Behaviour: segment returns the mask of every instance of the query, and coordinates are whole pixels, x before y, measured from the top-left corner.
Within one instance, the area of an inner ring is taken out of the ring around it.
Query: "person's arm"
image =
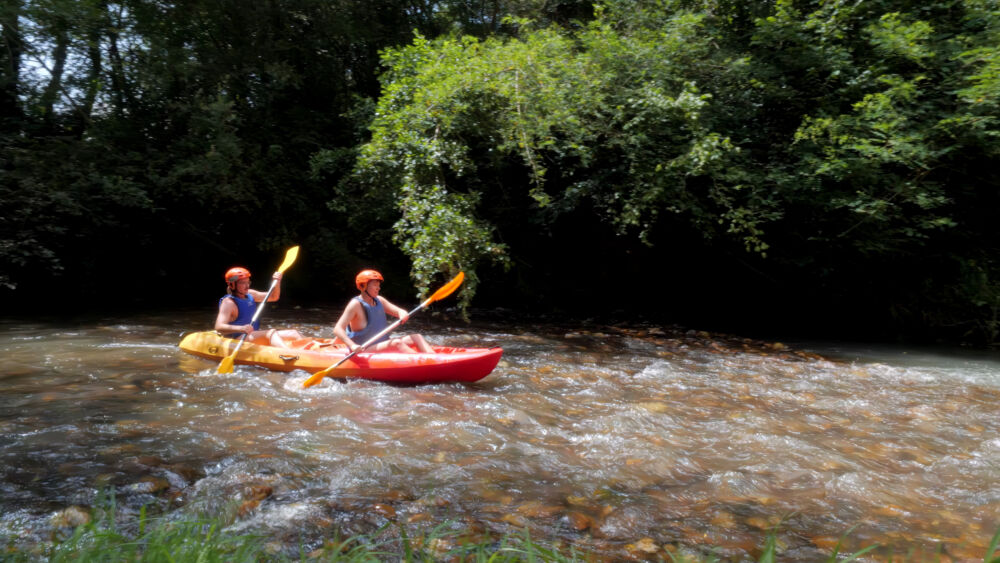
[[[336,324],[333,331],[335,336],[338,338],[353,352],[359,345],[349,338],[346,331],[351,322],[357,314],[361,306],[356,300],[352,299],[348,304]]]
[[[238,308],[232,299],[227,298],[222,301],[219,307],[219,311],[215,323],[214,330],[223,333],[243,332],[250,335],[253,331],[253,324],[239,325],[230,324],[238,315]]]
[[[400,319],[400,324],[404,324],[408,318],[408,312],[404,309],[393,304],[380,295],[379,297],[387,314],[396,317]]]
[[[282,272],[275,272],[272,277],[272,279],[277,281],[273,291],[268,299],[268,302],[273,302],[278,300],[280,296]],[[268,293],[250,289],[252,290],[248,290],[248,294],[252,296],[255,301],[258,302],[262,302],[267,294]]]

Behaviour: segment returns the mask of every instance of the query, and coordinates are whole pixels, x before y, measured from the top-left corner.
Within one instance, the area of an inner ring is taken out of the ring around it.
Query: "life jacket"
[[[364,329],[359,331],[347,330],[347,335],[351,340],[360,345],[364,344],[371,338],[386,328],[388,324],[384,307],[380,299],[375,299],[375,305],[370,305],[364,301],[361,297],[353,297],[360,302],[365,312],[368,322]],[[387,334],[371,344],[376,344],[388,340],[389,335]]]
[[[234,295],[227,295],[219,299],[220,307],[224,299],[232,299],[238,308],[238,314],[237,318],[229,323],[235,325],[243,325],[251,323],[257,308],[257,304],[253,297],[248,294],[243,300]],[[245,333],[239,332],[223,335],[229,338],[239,338]],[[252,322],[254,330],[259,330],[261,321],[257,320]]]

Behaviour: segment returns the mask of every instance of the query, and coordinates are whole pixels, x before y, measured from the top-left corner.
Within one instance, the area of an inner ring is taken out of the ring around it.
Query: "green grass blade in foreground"
[[[763,551],[757,563],[775,563],[776,559],[777,541],[777,534],[775,530],[768,531],[768,533]]]
[[[846,563],[854,560],[858,558],[862,555],[880,546],[880,544],[874,544],[866,547],[852,554],[842,561],[838,560],[839,553],[845,539],[853,532],[857,525],[855,525],[842,535],[835,547],[833,552],[827,560],[827,563]]]
[[[447,560],[449,556],[456,557],[460,560],[470,560],[479,563],[489,563],[542,562],[561,563],[579,561],[578,555],[575,549],[571,548],[569,554],[565,554],[554,548],[545,548],[532,540],[529,532],[525,531],[522,535],[507,536],[502,539],[499,546],[489,549],[486,544],[481,543],[470,546],[463,546],[446,553],[443,559]]]
[[[146,527],[146,532],[131,540],[113,531],[103,530],[92,524],[79,527],[70,540],[56,546],[49,561],[53,562],[70,561],[140,561],[152,563],[182,561],[195,561],[207,563],[221,562],[255,562],[261,559],[263,542],[260,538],[249,536],[234,536],[217,533],[219,524],[205,521],[192,521],[172,522],[163,520]]]
[[[1000,563],[1000,556],[994,557],[997,548],[1000,543],[1000,529],[998,529],[991,541],[986,554],[984,558],[984,563]]]
[[[831,562],[835,561],[838,563],[846,563],[854,560],[859,558],[866,553],[870,551],[879,547],[879,544],[874,544],[866,547],[852,554],[846,558],[842,560],[830,559]]]

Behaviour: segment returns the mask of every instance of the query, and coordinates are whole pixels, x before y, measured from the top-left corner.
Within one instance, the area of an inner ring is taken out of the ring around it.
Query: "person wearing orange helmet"
[[[363,344],[389,326],[386,314],[399,318],[404,324],[409,316],[407,311],[393,304],[379,294],[383,278],[381,274],[374,270],[367,269],[360,272],[355,278],[356,286],[361,293],[349,302],[334,328],[334,333],[353,352]],[[431,347],[420,334],[412,334],[397,338],[391,338],[387,334],[365,350],[374,352],[383,351],[418,352],[434,353]]]
[[[303,338],[296,330],[260,330],[260,320],[252,321],[257,308],[257,304],[265,299],[268,293],[250,289],[251,274],[246,268],[234,267],[226,271],[227,295],[220,298],[218,313],[214,329],[228,338],[240,338],[243,334],[247,334],[247,341],[286,347],[286,339],[292,340]],[[281,272],[275,272],[272,277],[277,283],[268,300],[270,302],[277,301],[280,296],[280,288]]]

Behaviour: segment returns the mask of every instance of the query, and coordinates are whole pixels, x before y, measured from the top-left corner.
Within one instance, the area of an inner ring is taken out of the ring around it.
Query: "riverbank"
[[[144,509],[135,522],[121,521],[115,511],[115,499],[113,493],[99,495],[98,506],[87,512],[77,507],[58,513],[51,518],[53,540],[29,546],[9,546],[1,559],[13,563],[44,560],[52,563],[66,561],[168,561],[172,563],[224,561],[228,563],[306,560],[320,562],[379,562],[392,559],[406,563],[430,561],[454,561],[483,563],[522,562],[554,563],[608,561],[608,557],[582,551],[555,538],[534,538],[527,532],[496,536],[480,530],[453,531],[446,522],[434,528],[429,533],[407,528],[403,523],[390,522],[374,533],[342,538],[335,533],[318,547],[288,546],[262,536],[234,533],[230,526],[240,510],[233,504],[228,516],[179,519],[168,516],[150,519]],[[719,561],[716,547],[705,546],[695,549],[675,543],[662,543],[650,538],[644,538],[623,546],[621,555],[631,560],[703,563]],[[913,563],[927,561],[980,560],[974,549],[957,553],[947,553],[940,549],[931,553],[913,552],[898,554],[875,543],[850,554],[842,553],[842,539],[850,534],[849,529],[843,537],[824,547],[827,562],[848,562],[865,555],[898,563]],[[780,562],[787,547],[778,536],[780,524],[767,531],[762,531],[751,553],[758,562]],[[981,557],[984,563],[999,563],[1000,556],[996,556],[1000,535],[999,529]]]

